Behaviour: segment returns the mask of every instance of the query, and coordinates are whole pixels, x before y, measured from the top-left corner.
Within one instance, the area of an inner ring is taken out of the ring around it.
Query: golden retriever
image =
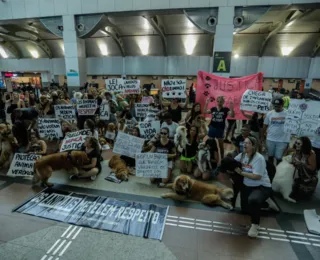
[[[181,175],[175,179],[174,183],[166,185],[167,188],[171,188],[176,193],[171,193],[163,194],[161,198],[169,198],[177,200],[186,200],[188,199],[201,202],[206,205],[212,206],[217,205],[221,206],[228,209],[233,209],[231,204],[224,201],[222,199],[230,200],[233,196],[233,190],[229,188],[219,188],[214,185],[205,183],[195,180],[191,179],[190,177],[185,175]]]
[[[82,151],[71,151],[67,152],[64,152],[47,155],[40,158],[35,162],[34,166],[34,170],[33,183],[34,185],[41,181],[45,186],[50,187],[54,185],[50,183],[49,184],[48,180],[51,176],[53,171],[58,170],[64,169],[73,174],[79,174],[78,168],[82,167],[90,162],[88,157],[86,153]]]
[[[109,164],[109,166],[116,175],[116,177],[120,180],[124,181],[128,181],[129,176],[131,173],[126,164],[120,157],[120,155],[115,155],[110,159]]]

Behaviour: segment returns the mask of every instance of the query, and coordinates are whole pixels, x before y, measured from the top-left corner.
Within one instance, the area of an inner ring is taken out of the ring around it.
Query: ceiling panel
[[[45,41],[46,43],[49,47],[53,55],[53,58],[60,58],[64,57],[64,44],[62,39],[57,39],[59,40],[47,40]]]
[[[264,35],[238,35],[238,34],[234,36],[233,41],[233,52],[234,54],[238,54],[240,56],[258,56],[259,54],[260,48],[264,39]]]
[[[194,24],[189,21],[187,17],[183,14],[178,14],[180,15],[164,15],[160,16],[160,17],[163,22],[165,29],[166,34],[194,34],[203,33],[203,31],[197,28]]]
[[[21,52],[23,57],[26,58],[33,58],[31,54],[31,51],[37,51],[39,55],[39,58],[48,58],[46,54],[44,53],[42,49],[41,49],[35,44],[31,42],[25,41],[16,41],[14,43]]]
[[[108,56],[122,56],[121,52],[118,47],[114,40],[110,37],[102,37],[100,38],[89,38],[85,40],[86,48],[86,53],[87,57],[99,57],[103,56],[100,49],[104,48],[105,45],[108,53]]]
[[[123,40],[126,53],[127,56],[143,56],[143,50],[146,49],[148,54],[146,55],[155,56],[164,56],[162,44],[160,37],[161,36],[154,35],[156,36],[142,36],[124,37],[122,38]]]

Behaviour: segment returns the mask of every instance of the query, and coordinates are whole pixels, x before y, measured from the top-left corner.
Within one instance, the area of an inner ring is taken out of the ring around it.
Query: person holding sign
[[[150,151],[150,152],[155,153],[162,153],[167,154],[168,158],[168,177],[162,180],[153,178],[149,181],[151,181],[151,183],[158,183],[159,187],[163,187],[172,180],[172,175],[173,161],[176,156],[176,149],[174,143],[169,138],[169,129],[166,127],[162,127],[160,131],[160,140],[156,141]]]
[[[28,153],[40,155],[46,155],[47,153],[47,145],[45,141],[41,140],[40,139],[39,134],[38,136],[37,132],[31,132],[29,137],[29,141],[28,145],[26,149],[26,153]]]

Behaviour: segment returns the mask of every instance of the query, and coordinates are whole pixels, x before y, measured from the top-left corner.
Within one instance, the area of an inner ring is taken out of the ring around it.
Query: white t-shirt
[[[252,173],[262,176],[260,180],[255,180],[245,177],[244,178],[244,183],[246,186],[253,187],[261,186],[261,185],[265,187],[271,187],[271,183],[266,168],[266,162],[264,158],[260,153],[256,153],[256,154],[249,164],[248,163],[249,159],[246,154],[241,161],[242,153],[241,153],[235,157],[235,160],[240,161],[242,164],[242,170],[243,172]]]
[[[171,125],[169,125],[165,122],[163,122],[161,126],[161,128],[166,127],[169,129],[169,138],[174,138],[174,136],[176,132],[176,130],[179,126],[176,122],[172,122]]]
[[[282,142],[289,143],[290,141],[290,134],[285,133],[284,130],[284,125],[287,114],[287,110],[283,110],[283,111],[278,113],[274,110],[273,110],[269,112],[268,113],[264,121],[264,125],[268,125],[267,136],[267,140],[275,142]]]

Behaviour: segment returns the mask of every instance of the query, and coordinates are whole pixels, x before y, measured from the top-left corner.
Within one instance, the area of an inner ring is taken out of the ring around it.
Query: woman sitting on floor
[[[47,145],[45,141],[41,140],[38,134],[38,132],[31,132],[29,136],[29,141],[28,145],[26,149],[26,153],[29,153],[41,155],[46,155],[47,153]]]
[[[182,172],[185,172],[191,175],[193,171],[193,167],[196,160],[196,158],[198,147],[198,131],[197,127],[193,126],[191,126],[188,131],[186,149],[183,149],[180,159],[180,168]]]

